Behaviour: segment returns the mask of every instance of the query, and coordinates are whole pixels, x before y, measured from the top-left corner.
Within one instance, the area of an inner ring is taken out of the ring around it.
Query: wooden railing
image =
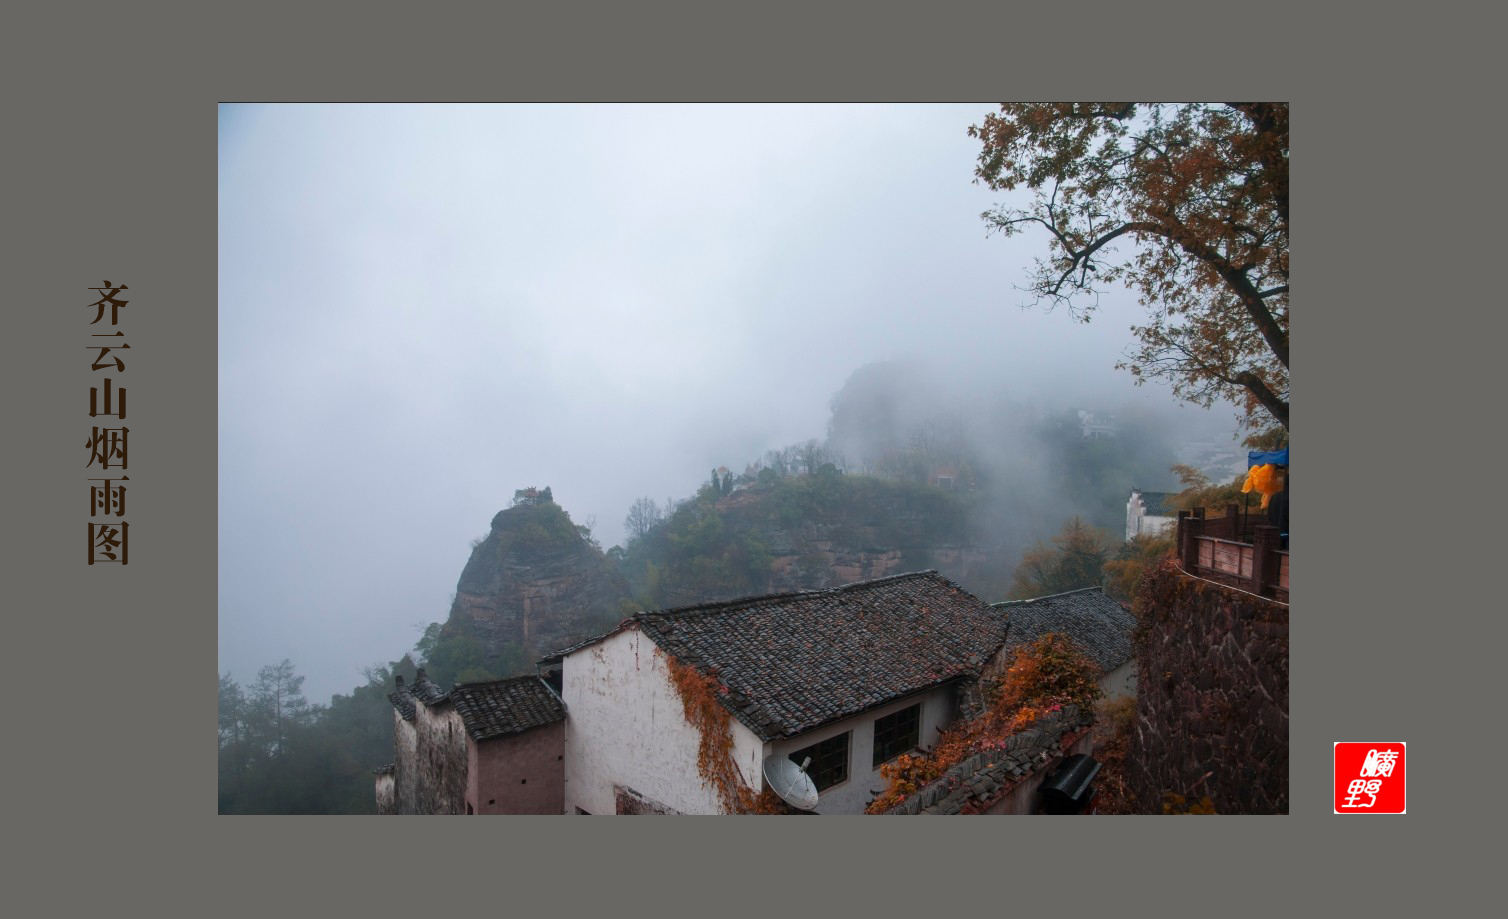
[[[1258,522],[1264,518],[1246,516],[1234,505],[1229,505],[1223,517],[1207,518],[1203,508],[1178,512],[1177,549],[1183,568],[1190,573],[1288,603],[1289,552],[1281,548],[1281,537],[1277,528]]]

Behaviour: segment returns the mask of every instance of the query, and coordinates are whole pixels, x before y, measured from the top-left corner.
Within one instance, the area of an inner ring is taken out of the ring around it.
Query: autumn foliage
[[[1140,812],[1140,805],[1128,782],[1126,763],[1135,726],[1136,704],[1134,697],[1120,696],[1103,701],[1096,715],[1097,723],[1094,756],[1100,761],[1102,768],[1096,779],[1097,792],[1094,797],[1095,813],[1105,815],[1135,814]]]
[[[1102,585],[1104,569],[1115,541],[1106,531],[1093,527],[1077,516],[1065,523],[1058,535],[1053,538],[1054,547],[1039,542],[1025,552],[1014,573],[1010,598],[1025,599],[1045,596]]]
[[[1212,799],[1208,796],[1204,796],[1197,801],[1191,801],[1186,796],[1170,792],[1164,793],[1163,814],[1168,815],[1212,815],[1218,813]]]
[[[1139,341],[1125,365],[1137,379],[1168,380],[1177,396],[1208,406],[1219,397],[1245,402],[1247,420],[1254,429],[1274,422],[1287,430],[1289,409],[1289,111],[1286,103],[1181,104],[1111,103],[1008,103],[968,131],[982,143],[975,178],[995,190],[1008,191],[1024,186],[1034,192],[1027,207],[1005,206],[982,215],[989,225],[1006,236],[1031,230],[1047,238],[1049,249],[1028,278],[1027,291],[1045,305],[1065,304],[1075,317],[1087,321],[1103,289],[1123,284],[1137,291],[1148,310],[1147,323],[1134,329]]]
[[[985,712],[974,719],[958,723],[941,733],[935,747],[928,754],[902,755],[879,769],[888,782],[886,789],[872,801],[866,812],[873,814],[886,812],[972,754],[993,749],[1003,749],[1007,738],[1069,703],[1088,711],[1102,694],[1096,681],[1097,669],[1093,662],[1064,635],[1051,632],[1016,651]]]
[[[768,788],[757,794],[745,783],[733,757],[733,742],[730,712],[719,702],[719,696],[727,692],[726,687],[715,677],[665,654],[664,658],[671,683],[681,699],[686,720],[698,731],[699,739],[697,768],[704,781],[714,789],[725,812],[732,814],[779,814],[785,812],[785,805]]]

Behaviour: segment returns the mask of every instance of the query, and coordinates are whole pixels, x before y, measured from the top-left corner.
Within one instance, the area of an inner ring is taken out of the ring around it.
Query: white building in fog
[[[832,590],[760,597],[636,615],[608,633],[545,658],[567,708],[565,747],[565,811],[569,814],[656,813],[721,814],[724,806],[698,770],[700,734],[687,720],[680,696],[671,681],[668,657],[716,680],[719,700],[731,715],[732,759],[744,783],[756,792],[763,788],[762,763],[771,755],[811,761],[807,771],[819,790],[818,814],[859,814],[886,784],[878,767],[900,755],[934,743],[939,730],[958,718],[965,697],[1004,642],[1007,618],[933,571],[857,583]]]
[[[1169,533],[1176,525],[1177,517],[1170,511],[1169,502],[1177,493],[1157,492],[1144,492],[1138,489],[1133,489],[1128,500],[1126,519],[1126,540],[1129,541],[1140,536],[1157,536]]]

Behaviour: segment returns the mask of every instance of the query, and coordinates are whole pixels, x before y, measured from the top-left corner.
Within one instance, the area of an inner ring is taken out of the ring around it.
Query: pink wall
[[[562,814],[564,809],[564,720],[511,736],[477,742],[467,739],[468,762],[466,798],[467,812],[477,814]]]

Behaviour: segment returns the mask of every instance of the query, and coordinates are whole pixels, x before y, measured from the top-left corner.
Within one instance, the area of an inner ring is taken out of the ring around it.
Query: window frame
[[[813,760],[807,773],[819,793],[847,782],[851,776],[852,744],[852,730],[848,730],[808,745],[787,754],[787,758],[798,765],[808,756]],[[828,751],[819,754],[818,749],[826,745],[830,745],[839,740],[843,741],[842,770],[841,776],[825,784],[819,781],[819,772],[823,769],[832,770],[832,752]],[[829,758],[825,763],[823,757]]]
[[[899,756],[918,748],[920,743],[922,702],[916,703],[875,719],[873,735],[873,756],[872,767],[876,769]],[[901,724],[908,715],[912,723],[909,732],[909,742],[904,746],[895,746],[898,740],[904,739],[893,725]],[[882,733],[886,734],[882,744]]]

